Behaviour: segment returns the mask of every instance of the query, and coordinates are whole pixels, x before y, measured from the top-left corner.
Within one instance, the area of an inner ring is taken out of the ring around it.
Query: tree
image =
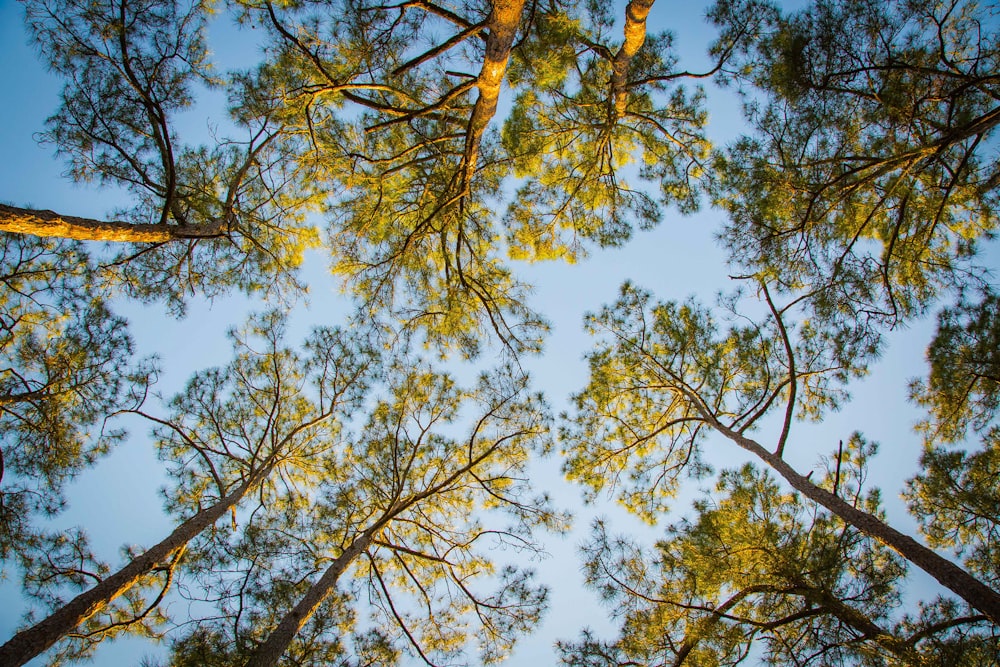
[[[133,362],[133,345],[124,319],[114,315],[93,284],[94,264],[78,242],[0,234],[0,485],[0,560],[30,550],[29,545],[39,537],[32,526],[32,514],[56,514],[64,505],[63,489],[65,482],[96,461],[124,437],[124,433],[108,424],[114,413],[141,405],[155,370],[151,361]]]
[[[699,453],[708,434],[714,433],[764,462],[804,496],[847,523],[893,549],[996,623],[1000,617],[1000,595],[974,576],[886,523],[877,516],[854,506],[797,471],[784,459],[795,418],[816,418],[845,399],[842,383],[865,372],[867,361],[877,350],[866,327],[816,328],[807,320],[794,322],[796,309],[809,309],[801,297],[782,307],[773,300],[766,284],[755,285],[770,313],[762,322],[740,313],[748,324],[721,332],[710,313],[696,304],[653,303],[650,295],[626,283],[617,302],[589,318],[588,329],[601,339],[588,357],[591,369],[590,384],[574,398],[576,412],[563,429],[567,474],[596,490],[621,485],[620,497],[627,506],[650,519],[660,511],[684,472],[699,472]],[[781,431],[770,449],[748,435],[768,415],[778,411]]]
[[[483,334],[495,334],[515,351],[539,350],[545,322],[526,305],[529,291],[508,269],[500,247],[506,242],[512,256],[535,259],[580,255],[583,241],[616,246],[629,237],[634,223],[645,229],[659,221],[659,205],[619,174],[630,161],[641,161],[640,179],[659,183],[664,203],[695,209],[708,146],[701,91],[689,96],[676,81],[711,76],[757,30],[755,17],[726,28],[715,49],[718,65],[702,75],[677,70],[669,34],[646,39],[645,20],[653,2],[630,2],[620,45],[609,35],[612,15],[593,4],[554,0],[462,4],[450,10],[430,2],[301,4],[242,3],[236,10],[242,20],[269,31],[268,57],[253,71],[217,77],[208,60],[204,34],[210,5],[202,2],[146,3],[130,0],[93,7],[73,1],[39,0],[28,5],[28,22],[50,66],[70,80],[46,136],[68,157],[72,176],[126,187],[137,203],[117,221],[97,221],[9,206],[0,208],[0,228],[26,233],[142,243],[115,256],[110,274],[131,295],[146,299],[166,298],[179,311],[186,292],[216,295],[233,288],[284,293],[298,286],[294,273],[304,250],[319,243],[315,231],[302,219],[307,210],[327,206],[332,218],[328,239],[334,266],[371,313],[388,313],[421,327],[434,345],[475,356]],[[250,138],[188,148],[174,134],[172,116],[191,105],[198,85],[228,87],[234,128]],[[499,194],[511,171],[524,178],[545,154],[558,157],[547,179],[528,178],[498,228]],[[505,77],[520,91],[501,143],[491,131]],[[415,39],[442,33],[451,35],[422,53],[413,53]],[[562,53],[553,64],[541,64],[553,48]]]
[[[460,389],[450,377],[403,359],[387,376],[386,397],[375,403],[353,442],[327,458],[323,485],[304,513],[255,524],[258,532],[228,549],[205,573],[225,573],[207,588],[216,592],[218,611],[174,643],[175,656],[203,655],[209,664],[226,654],[231,665],[322,664],[331,659],[365,662],[363,650],[346,656],[364,599],[371,603],[367,626],[389,654],[406,651],[430,664],[457,657],[475,643],[485,663],[502,659],[518,636],[531,629],[546,606],[546,589],[533,583],[530,571],[497,564],[497,549],[533,554],[540,549],[533,533],[540,528],[563,529],[566,518],[552,509],[545,494],[535,496],[524,473],[531,450],[547,447],[548,416],[540,397],[528,393],[526,378],[505,368],[482,377],[474,389]],[[466,438],[453,437],[459,417],[472,417]],[[370,651],[372,634],[354,639]],[[498,513],[495,519],[485,520],[483,512]]]
[[[244,25],[259,29],[263,58],[245,71],[218,76],[210,67],[205,30],[216,3],[198,0],[29,0],[28,24],[47,62],[69,82],[45,135],[68,160],[72,176],[127,189],[132,204],[102,223],[3,204],[0,223],[71,255],[80,246],[61,237],[113,241],[86,279],[182,310],[187,293],[219,295],[234,287],[273,294],[295,291],[302,253],[320,241],[306,213],[324,212],[331,263],[361,307],[359,321],[397,324],[443,356],[455,350],[472,358],[493,335],[514,355],[540,350],[546,325],[508,259],[576,258],[657,223],[665,205],[693,211],[706,191],[731,217],[721,236],[750,295],[725,302],[737,323],[727,329],[696,302],[659,304],[631,286],[590,322],[601,340],[590,358],[592,376],[563,432],[569,475],[596,489],[612,486],[631,509],[654,521],[684,473],[708,473],[700,459],[710,435],[756,455],[806,499],[785,492],[754,470],[723,476],[724,507],[708,507],[667,546],[695,554],[739,510],[767,517],[746,532],[781,563],[794,563],[771,533],[814,536],[823,577],[791,590],[749,592],[757,611],[710,588],[680,589],[698,607],[669,617],[677,659],[711,647],[728,661],[741,657],[748,631],[848,661],[960,656],[1000,614],[995,565],[996,488],[991,285],[977,270],[977,248],[996,225],[996,36],[977,4],[819,0],[792,13],[755,0],[719,0],[710,13],[720,30],[705,73],[681,70],[668,35],[646,34],[652,0],[628,1],[620,34],[601,3],[566,0],[272,2],[246,0],[226,6]],[[390,663],[406,652],[429,661],[456,657],[476,629],[494,660],[537,621],[545,594],[517,572],[497,571],[483,544],[499,535],[535,553],[535,529],[561,523],[544,501],[525,497],[525,452],[545,439],[544,410],[509,368],[467,391],[405,355],[381,365],[360,340],[333,333],[300,354],[284,350],[273,314],[253,323],[267,353],[244,346],[233,365],[198,375],[165,419],[134,407],[152,421],[175,482],[167,497],[178,530],[145,553],[129,553],[119,572],[91,557],[82,533],[58,537],[22,528],[27,590],[54,608],[52,616],[13,639],[19,657],[71,635],[66,655],[85,655],[90,641],[159,622],[159,603],[176,576],[197,584],[216,616],[190,623],[172,644],[177,664]],[[849,496],[837,479],[815,482],[787,463],[798,421],[846,404],[848,382],[868,372],[888,329],[930,308],[949,290],[967,298],[977,290],[987,295],[979,306],[961,300],[943,315],[931,378],[913,391],[930,408],[924,466],[906,491],[931,547],[953,548],[966,558],[961,567],[889,526],[873,500]],[[143,378],[100,384],[122,356],[98,356],[93,377],[6,371],[9,405],[35,410],[41,391],[73,429],[93,426],[142,395],[125,389],[90,415],[57,398],[65,385],[113,393]],[[926,605],[917,619],[888,620],[899,563],[891,555],[850,580],[842,559],[876,542],[929,572],[955,595]],[[347,351],[326,357],[376,373],[390,398],[361,401],[372,414],[358,435],[345,439],[333,424],[344,413],[326,401],[323,354],[343,343]],[[755,133],[712,155],[702,92],[680,84],[713,76],[740,84]],[[227,138],[181,142],[175,120],[205,88],[227,91],[232,119]],[[73,312],[86,336],[58,330],[85,358],[101,342],[126,340],[96,300]],[[754,576],[785,583],[794,570],[737,572],[727,560],[712,575],[750,590]],[[53,474],[65,476],[103,446],[82,440]],[[621,658],[633,648],[586,641],[578,659]],[[984,441],[980,452],[947,451],[934,438],[957,440],[971,428]],[[20,367],[55,369],[47,347],[25,345]],[[499,529],[474,514],[493,506],[513,512],[515,527]],[[510,86],[513,110],[501,123],[503,86]],[[457,420],[472,413],[476,426],[461,440]],[[373,605],[355,607],[348,594],[364,591]],[[772,444],[753,431],[778,424]]]
[[[814,301],[818,313],[869,321],[878,326],[893,325],[927,309],[944,289],[977,283],[981,274],[973,268],[978,243],[991,235],[996,225],[998,170],[990,152],[1000,111],[997,107],[998,38],[987,7],[976,2],[832,2],[817,0],[800,10],[786,12],[754,2],[719,2],[712,14],[722,24],[745,21],[744,13],[769,16],[767,29],[733,60],[730,72],[748,86],[748,118],[756,133],[733,144],[715,164],[720,179],[715,198],[732,216],[724,234],[726,245],[745,272],[766,276],[774,289],[812,289],[822,296]]]
[[[610,35],[611,15],[591,3],[533,0],[529,2],[465,2],[449,8],[426,2],[276,6],[270,3],[247,3],[249,17],[270,30],[279,44],[266,68],[284,93],[282,105],[310,139],[317,168],[330,178],[331,242],[335,267],[371,311],[386,312],[423,328],[432,343],[474,355],[483,334],[495,334],[515,351],[538,350],[545,323],[525,305],[528,291],[503,261],[502,245],[516,258],[542,259],[579,256],[583,240],[603,246],[621,244],[631,233],[630,211],[643,213],[638,225],[647,228],[659,218],[657,202],[626,184],[618,172],[644,149],[648,157],[640,178],[659,181],[666,202],[694,208],[699,165],[707,151],[701,95],[669,88],[675,80],[703,75],[675,71],[669,36],[646,40],[645,18],[653,2],[633,2],[626,9],[625,39],[619,46]],[[544,180],[529,178],[500,222],[496,213],[504,207],[498,195],[511,174],[525,178],[543,160],[555,171]],[[500,143],[491,131],[504,77],[520,92]],[[732,29],[718,55],[723,62],[749,31]],[[412,45],[429,35],[433,45],[421,52]]]
[[[937,332],[927,352],[930,371],[926,382],[912,382],[911,391],[914,401],[927,408],[930,415],[921,426],[929,442],[954,442],[963,438],[971,426],[973,433],[984,434],[992,429],[1000,399],[1000,314],[1000,297],[987,290],[977,304],[961,300],[956,306],[942,310],[938,316]]]
[[[881,345],[883,330],[925,310],[944,289],[977,284],[970,267],[977,241],[989,235],[995,216],[995,178],[992,162],[981,158],[993,129],[995,36],[980,27],[981,10],[974,3],[817,3],[789,15],[757,2],[719,2],[710,13],[720,26],[741,26],[753,14],[762,18],[760,38],[740,44],[723,73],[755,86],[764,99],[748,98],[749,118],[757,134],[742,139],[717,157],[713,197],[731,216],[723,238],[735,264],[771,314],[768,322],[733,311],[750,323],[719,336],[710,314],[694,304],[650,304],[650,296],[626,284],[619,302],[591,319],[592,332],[608,334],[591,357],[591,383],[577,398],[576,422],[566,427],[567,472],[595,489],[620,483],[624,502],[648,518],[655,516],[684,470],[698,472],[700,443],[713,430],[767,463],[797,490],[848,523],[891,546],[996,621],[997,594],[967,572],[810,482],[784,462],[784,453],[795,417],[816,417],[844,400],[842,384],[865,371]],[[779,436],[770,451],[748,435],[748,431],[784,405]]]
[[[538,349],[543,323],[526,306],[527,292],[498,257],[492,209],[504,173],[502,159],[485,134],[493,118],[517,32],[525,19],[525,1],[463,4],[453,10],[425,2],[384,5],[377,3],[338,3],[324,7],[277,7],[265,2],[252,13],[273,32],[282,50],[274,66],[287,79],[285,108],[302,111],[297,122],[309,131],[316,158],[329,178],[333,213],[330,241],[335,271],[345,277],[368,310],[390,313],[425,329],[431,342],[475,355],[483,332],[495,333],[515,350]],[[411,58],[410,46],[420,34],[432,35],[440,31],[455,33],[440,44]],[[346,103],[356,107],[356,122],[340,123],[338,107]]]
[[[92,557],[77,553],[79,546],[73,543],[68,566],[64,557],[40,562],[41,573],[29,572],[29,583],[55,590],[46,594],[54,609],[47,617],[22,630],[0,647],[0,663],[22,665],[72,632],[83,641],[82,653],[103,639],[136,625],[155,609],[185,552],[208,529],[229,513],[235,526],[237,508],[251,497],[261,506],[304,501],[308,487],[317,482],[322,454],[338,445],[339,422],[363,397],[375,360],[359,331],[356,338],[336,329],[316,329],[300,354],[282,346],[285,320],[274,311],[251,319],[245,329],[231,332],[236,356],[228,366],[198,373],[171,402],[172,417],[164,419],[133,409],[155,423],[154,436],[162,457],[167,461],[176,484],[167,495],[167,511],[183,519],[161,542],[143,551],[130,551],[128,561],[113,574],[107,566],[91,565]],[[119,596],[150,585],[150,574],[166,578],[155,601],[131,616],[137,605],[132,599],[124,612],[112,605]],[[66,602],[57,594],[60,583],[84,590]],[[82,561],[91,571],[77,565]]]
[[[227,82],[234,92],[233,123],[246,140],[220,139],[215,146],[187,146],[177,137],[174,116],[192,105],[197,85],[217,86],[224,82],[213,73],[204,39],[211,3],[198,1],[154,2],[126,0],[97,4],[72,0],[34,0],[26,4],[27,25],[49,67],[66,79],[61,106],[49,120],[45,136],[69,162],[69,173],[76,181],[95,181],[124,188],[134,200],[130,208],[118,212],[119,220],[101,221],[5,205],[0,208],[0,230],[38,236],[107,241],[123,246],[109,263],[115,280],[131,295],[146,299],[165,298],[180,311],[186,290],[214,296],[233,288],[279,294],[298,287],[295,274],[304,250],[318,244],[317,232],[303,221],[310,202],[309,177],[293,159],[297,139],[274,121],[274,110],[260,106],[263,100],[234,94],[251,84],[246,76],[236,74]]]
[[[200,550],[195,561],[189,559],[185,567],[192,579],[188,596],[194,601],[220,611],[208,618],[193,617],[183,633],[170,637],[170,655],[166,663],[173,667],[229,667],[245,663],[250,653],[298,600],[311,583],[296,566],[295,546],[289,544],[289,534],[275,529],[282,521],[297,528],[298,516],[277,518],[269,527],[256,520],[245,527],[242,538],[234,541],[214,539],[211,550]],[[283,657],[283,662],[302,665],[312,664],[352,667],[393,665],[399,661],[399,651],[391,640],[374,630],[362,633],[354,631],[358,621],[357,602],[350,593],[334,591],[314,613],[309,622],[299,631]]]
[[[921,471],[909,482],[905,494],[911,510],[920,520],[922,531],[933,546],[954,549],[957,554],[964,555],[967,567],[995,586],[1000,579],[1000,509],[997,505],[1000,475],[1000,434],[996,422],[998,380],[997,339],[1000,328],[997,296],[988,291],[977,304],[962,302],[939,313],[937,332],[927,352],[929,371],[926,381],[911,383],[914,401],[928,408],[928,416],[919,426],[926,438]],[[969,451],[949,446],[965,439],[967,434],[976,436],[980,448]]]
[[[589,2],[579,19],[568,13],[540,13],[531,28],[539,35],[516,52],[512,82],[520,92],[503,129],[503,144],[513,161],[515,174],[524,181],[508,208],[504,221],[513,256],[538,260],[562,256],[572,261],[586,252],[585,242],[602,247],[623,245],[636,227],[647,229],[660,222],[661,206],[642,188],[628,183],[626,165],[639,162],[639,181],[658,185],[664,204],[676,204],[682,212],[697,209],[710,144],[704,132],[707,119],[702,90],[689,94],[679,81],[709,77],[718,70],[755,29],[754,19],[728,27],[715,52],[718,62],[713,70],[699,74],[678,70],[670,32],[647,37],[646,18],[654,3],[635,1],[625,6],[624,41],[616,47],[613,37],[614,18],[610,7]]]
[[[649,159],[644,177],[660,179],[666,199],[694,206],[694,164],[706,154],[700,95],[688,101],[680,88],[665,110],[655,109],[646,88],[661,92],[670,81],[692,75],[671,71],[670,38],[645,41],[645,17],[652,2],[635,2],[627,8],[626,35],[620,49],[605,40],[610,17],[588,6],[595,28],[579,28],[573,3],[530,1],[464,4],[453,10],[430,3],[337,3],[324,7],[246,2],[242,19],[269,28],[271,56],[254,72],[232,74],[225,82],[211,70],[204,37],[210,3],[194,2],[149,3],[130,0],[95,6],[70,0],[38,0],[28,5],[28,23],[50,66],[69,80],[47,136],[68,159],[73,178],[124,186],[137,201],[118,221],[99,221],[37,210],[0,206],[0,229],[46,236],[139,243],[114,257],[111,274],[131,295],[146,299],[165,298],[180,311],[186,291],[215,296],[235,287],[281,293],[297,287],[295,272],[304,250],[319,243],[316,232],[303,221],[304,212],[325,203],[334,211],[329,243],[336,267],[366,306],[417,322],[435,344],[475,355],[480,335],[491,331],[516,350],[538,349],[544,324],[525,304],[528,291],[501,261],[494,203],[512,160],[489,134],[510,60],[522,53],[521,74],[536,69],[537,54],[567,36],[589,54],[580,99],[562,131],[590,136],[589,87],[607,98],[608,121],[577,156],[563,156],[563,169],[590,175],[561,177],[564,193],[588,191],[601,202],[603,223],[586,222],[577,203],[569,216],[559,212],[577,198],[544,202],[537,184],[528,184],[507,219],[515,255],[524,255],[525,244],[552,246],[533,214],[603,245],[622,242],[632,227],[619,208],[643,210],[645,226],[656,217],[653,200],[618,183],[615,175],[641,145],[662,163]],[[219,140],[215,146],[185,146],[173,130],[173,116],[191,105],[197,85],[228,86],[234,125],[248,140]],[[507,137],[522,171],[553,143],[523,136],[550,132],[521,125]],[[458,31],[422,54],[412,54],[413,39],[442,30]],[[549,117],[560,115],[558,91],[549,91],[540,107],[555,106]],[[579,55],[563,48],[563,80]],[[521,75],[520,88],[550,84]],[[538,107],[538,96],[521,96],[527,107]],[[557,24],[567,27],[560,33],[535,28]],[[563,254],[555,247],[534,257]],[[620,121],[641,125],[617,130]],[[357,111],[339,111],[346,102]]]
[[[904,561],[875,540],[795,494],[783,492],[772,476],[750,465],[720,473],[716,493],[696,502],[694,517],[672,525],[650,554],[629,540],[608,535],[606,525],[595,525],[592,540],[583,548],[588,583],[598,590],[622,621],[619,637],[604,643],[586,631],[580,641],[560,643],[563,662],[573,665],[737,665],[753,656],[775,665],[849,664],[868,665],[993,664],[1000,649],[1000,639],[986,617],[940,600],[920,605],[920,615],[893,616],[901,605],[901,588],[905,574]],[[830,460],[822,484],[869,513],[881,515],[878,491],[862,490],[865,462],[874,452],[874,447],[855,437]]]

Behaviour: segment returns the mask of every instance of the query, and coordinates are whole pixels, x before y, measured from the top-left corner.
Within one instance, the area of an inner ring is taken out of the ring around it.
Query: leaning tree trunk
[[[316,610],[334,589],[339,578],[350,564],[368,548],[376,532],[384,525],[380,522],[364,532],[341,553],[299,601],[283,618],[275,629],[262,644],[260,644],[244,667],[270,667],[276,665],[301,628],[306,624]]]
[[[151,224],[136,224],[120,221],[105,221],[58,214],[50,210],[26,209],[0,204],[0,232],[88,241],[148,243],[159,243],[185,239],[216,238],[224,235],[227,231],[223,220],[204,225],[190,226]]]
[[[132,587],[139,579],[186,545],[205,529],[213,524],[240,501],[249,491],[269,475],[273,466],[266,466],[248,478],[246,482],[215,504],[199,512],[181,524],[165,539],[136,558],[89,590],[82,593],[41,621],[31,627],[21,631],[0,647],[0,664],[4,667],[19,667],[49,648],[59,640]]]
[[[830,511],[844,521],[892,549],[904,558],[923,570],[956,595],[984,614],[995,623],[1000,624],[1000,595],[960,567],[908,536],[891,527],[877,517],[861,510],[848,503],[838,496],[818,486],[800,474],[778,455],[769,451],[759,443],[723,425],[694,396],[689,395],[703,416],[713,428],[747,451],[761,459],[777,472],[794,488],[808,498]]]

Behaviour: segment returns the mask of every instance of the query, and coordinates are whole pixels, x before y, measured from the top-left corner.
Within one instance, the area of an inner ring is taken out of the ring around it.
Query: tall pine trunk
[[[339,578],[350,564],[367,549],[377,531],[383,526],[385,522],[378,522],[355,539],[348,548],[341,553],[292,609],[283,618],[275,629],[262,644],[257,648],[244,667],[269,667],[276,665],[301,628],[305,625],[319,606],[333,591]]]
[[[617,121],[625,115],[628,100],[627,93],[627,76],[632,60],[645,42],[646,34],[646,19],[655,0],[631,0],[626,7],[626,22],[624,28],[624,42],[612,61],[612,74],[610,82],[611,90],[610,109],[613,121]]]
[[[495,0],[492,4],[492,10],[486,23],[488,31],[483,65],[477,81],[478,96],[468,122],[464,155],[464,173],[462,177],[463,188],[468,188],[476,168],[482,138],[497,109],[502,82],[505,76],[513,43],[525,4],[525,0]]]
[[[260,469],[243,484],[212,506],[202,510],[181,524],[162,541],[139,556],[89,590],[80,594],[37,624],[16,634],[0,648],[0,664],[4,667],[19,667],[46,650],[129,589],[139,580],[227,513],[253,488],[269,475],[273,466],[269,465]]]

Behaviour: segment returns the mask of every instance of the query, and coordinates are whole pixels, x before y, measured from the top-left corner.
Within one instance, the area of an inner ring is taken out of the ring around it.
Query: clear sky
[[[525,364],[557,412],[567,407],[566,397],[587,382],[583,356],[590,344],[581,327],[582,314],[612,300],[623,280],[630,279],[651,290],[661,299],[682,299],[693,294],[710,303],[717,291],[730,287],[725,258],[713,241],[722,215],[714,210],[685,218],[670,210],[663,224],[653,232],[639,233],[625,248],[598,252],[577,264],[517,265],[522,276],[537,286],[533,305],[554,324],[544,355]],[[12,0],[0,0],[0,88],[6,98],[0,109],[0,200],[87,217],[103,217],[117,204],[119,195],[67,182],[50,146],[39,146],[33,138],[56,107],[59,82],[38,65],[22,29],[22,6]],[[907,380],[923,373],[923,349],[931,332],[928,321],[895,335],[886,356],[854,390],[855,401],[820,425],[797,426],[793,436],[792,462],[804,472],[819,465],[819,457],[834,450],[838,441],[858,429],[882,445],[882,453],[872,466],[873,481],[882,487],[894,524],[911,533],[915,525],[903,515],[897,496],[903,481],[914,473],[920,446],[909,428],[918,416],[905,401]],[[122,543],[150,545],[170,527],[161,514],[156,488],[164,482],[143,425],[132,424],[132,437],[124,447],[86,473],[70,489],[70,510],[58,519],[60,525],[82,524],[94,535],[95,545],[111,560]],[[595,596],[583,588],[576,551],[593,516],[610,514],[615,531],[656,535],[611,506],[583,507],[580,492],[560,479],[558,459],[539,463],[537,485],[551,491],[562,506],[575,509],[577,529],[568,538],[549,541],[550,559],[536,565],[553,590],[551,612],[537,634],[525,640],[510,664],[531,665],[554,663],[551,645],[556,638],[574,639],[584,625],[607,633],[612,628]],[[171,320],[160,307],[142,308],[126,303],[118,309],[130,317],[132,334],[142,354],[159,354],[165,369],[158,390],[169,397],[196,369],[226,363],[231,352],[224,332],[251,308],[262,308],[263,304],[234,296],[209,304],[196,301],[185,320]],[[651,28],[675,30],[683,68],[694,70],[705,63],[704,50],[710,30],[701,22],[702,3],[658,1],[650,16]],[[310,259],[311,306],[295,312],[297,331],[305,332],[311,324],[333,324],[346,310],[318,254]],[[712,93],[710,136],[723,143],[738,133],[738,101],[729,93]],[[23,610],[13,581],[0,587],[0,639],[9,637]],[[221,66],[244,58],[253,46],[238,46],[230,26],[213,27],[213,47]],[[131,641],[99,650],[95,665],[133,664],[136,656],[154,650],[144,643]],[[712,441],[720,449],[717,465],[736,465],[743,458],[727,443]],[[186,118],[195,131],[203,131],[208,118],[201,105]],[[677,500],[678,513],[688,510],[691,493]]]

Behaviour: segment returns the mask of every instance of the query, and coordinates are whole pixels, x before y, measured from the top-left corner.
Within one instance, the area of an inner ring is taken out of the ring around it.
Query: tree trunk
[[[223,221],[214,221],[210,224],[190,227],[171,225],[149,224],[135,224],[119,221],[105,221],[62,215],[49,210],[24,209],[0,204],[0,231],[9,233],[90,241],[149,243],[158,243],[183,239],[214,238],[222,236],[228,231]]]
[[[625,113],[627,104],[627,92],[626,88],[628,71],[632,60],[644,43],[646,36],[646,19],[655,0],[631,0],[626,8],[626,22],[624,28],[624,42],[612,60],[611,93],[610,103],[613,122],[623,117]]]
[[[707,630],[720,621],[729,610],[747,596],[759,592],[775,592],[775,587],[767,585],[760,585],[749,587],[739,591],[723,603],[711,610],[711,616],[702,619],[696,623],[689,624],[684,640],[675,656],[672,667],[682,667],[690,654],[702,640]]]
[[[469,457],[467,463],[437,484],[412,495],[403,500],[398,499],[367,529],[358,537],[333,562],[316,583],[312,585],[303,597],[283,619],[271,634],[256,650],[244,667],[273,667],[280,659],[299,631],[308,621],[319,606],[333,590],[339,578],[350,563],[367,549],[376,535],[402,512],[446,489],[493,454],[502,439],[473,458]]]
[[[496,112],[501,87],[506,71],[510,53],[526,0],[496,0],[492,5],[492,11],[486,23],[488,31],[483,66],[477,80],[478,96],[468,123],[466,134],[466,144],[463,158],[464,162],[463,187],[468,187],[476,166],[482,137]]]
[[[337,581],[351,562],[364,552],[371,542],[375,533],[382,528],[384,522],[378,522],[353,541],[310,588],[294,607],[288,612],[268,638],[258,647],[244,667],[269,667],[276,665],[301,628],[305,625],[319,606],[333,591]]]
[[[988,617],[995,623],[1000,624],[1000,595],[960,567],[910,537],[896,530],[878,518],[853,506],[834,494],[816,485],[793,469],[783,458],[769,451],[757,442],[725,427],[698,403],[699,409],[713,427],[742,448],[761,459],[777,472],[794,488],[811,500],[822,506],[846,522],[892,549],[904,558],[934,577],[939,583]]]
[[[0,664],[4,667],[19,667],[49,648],[60,639],[125,592],[141,578],[184,546],[205,529],[212,525],[243,498],[247,492],[270,474],[272,466],[267,466],[251,477],[242,485],[214,505],[199,512],[181,524],[165,539],[131,561],[117,572],[105,578],[93,588],[80,594],[37,624],[16,634],[0,648]]]

